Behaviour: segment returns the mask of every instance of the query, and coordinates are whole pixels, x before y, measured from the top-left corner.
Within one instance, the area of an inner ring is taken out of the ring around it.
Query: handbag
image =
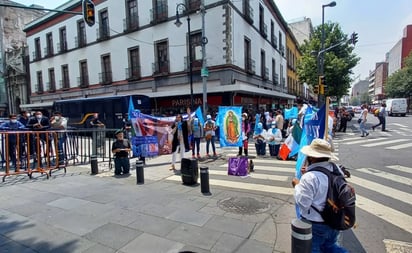
[[[362,119],[360,118],[356,121],[360,124],[362,121]]]

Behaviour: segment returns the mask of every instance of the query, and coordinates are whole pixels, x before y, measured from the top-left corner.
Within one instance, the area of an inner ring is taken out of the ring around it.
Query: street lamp
[[[333,1],[328,4],[322,5],[322,25],[321,30],[322,28],[321,43],[321,47],[319,61],[320,59],[319,76],[324,76],[324,46],[325,38],[324,19],[324,11],[325,7],[332,7],[336,6],[336,2],[334,1]],[[322,94],[319,94],[318,97],[318,106],[320,107],[323,103],[323,98]]]
[[[192,59],[192,48],[191,37],[190,22],[190,18],[188,14],[187,13],[188,33],[188,40],[189,50],[188,54],[189,68],[190,90],[190,107],[192,111],[193,109],[193,105],[194,101],[193,96],[193,77],[192,70],[193,72]],[[185,11],[188,12],[188,9],[186,5],[182,3],[179,3],[176,7],[176,18],[175,25],[179,28],[182,24],[179,17],[179,8],[184,8]]]

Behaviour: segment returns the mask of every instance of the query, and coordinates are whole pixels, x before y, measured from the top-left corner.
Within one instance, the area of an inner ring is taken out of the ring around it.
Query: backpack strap
[[[309,171],[318,171],[326,175],[327,175],[328,179],[328,187],[331,187],[332,185],[332,178],[331,180],[332,174],[333,172],[332,172],[327,169],[323,167],[318,166],[318,167],[313,168]],[[321,214],[321,211],[317,208],[315,206],[311,205],[311,209],[312,207],[317,213]],[[336,166],[333,162],[332,164],[334,168],[334,172],[335,171],[335,166]]]

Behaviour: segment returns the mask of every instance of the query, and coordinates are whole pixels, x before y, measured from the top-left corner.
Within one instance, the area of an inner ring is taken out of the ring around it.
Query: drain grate
[[[262,213],[268,211],[270,207],[270,204],[265,202],[260,201],[250,197],[232,197],[230,198],[224,199],[219,201],[218,203],[218,207],[225,211],[234,213],[239,214],[249,215],[253,214]]]

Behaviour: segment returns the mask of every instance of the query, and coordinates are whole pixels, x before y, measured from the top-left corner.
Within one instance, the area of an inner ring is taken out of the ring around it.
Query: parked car
[[[350,113],[350,114],[353,118],[355,114],[354,107],[353,106],[346,106],[345,108],[348,113]]]
[[[359,106],[355,106],[354,109],[354,113],[356,114],[360,114],[362,112],[362,108]]]

